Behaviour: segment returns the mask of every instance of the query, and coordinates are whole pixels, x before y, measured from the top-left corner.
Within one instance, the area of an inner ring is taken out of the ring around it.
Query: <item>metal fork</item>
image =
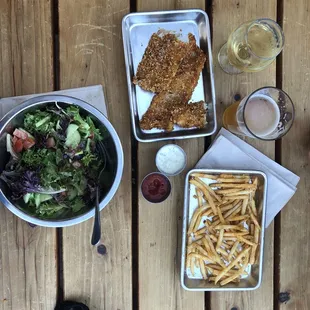
[[[107,161],[107,153],[106,149],[104,145],[100,140],[96,145],[96,151],[98,154],[100,159],[104,161],[104,163],[100,172],[98,176],[98,180],[96,190],[96,194],[95,215],[94,220],[93,231],[91,241],[92,246],[93,245],[97,245],[100,241],[101,237],[101,230],[100,213],[99,206],[100,200],[99,202],[100,190],[99,185],[101,177],[102,174],[106,167]]]

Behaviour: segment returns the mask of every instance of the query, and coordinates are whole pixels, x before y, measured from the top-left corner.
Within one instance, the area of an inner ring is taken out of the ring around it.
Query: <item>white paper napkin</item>
[[[8,112],[13,108],[24,101],[37,96],[54,94],[57,95],[64,95],[74,97],[82,100],[92,105],[103,113],[107,118],[107,112],[103,90],[102,85],[95,85],[93,86],[83,87],[50,92],[38,94],[25,95],[21,96],[2,98],[0,99],[1,111],[1,117]]]
[[[277,214],[286,204],[289,201],[296,191],[296,187],[300,179],[298,176],[275,162],[242,140],[225,129],[222,128],[216,138],[212,145],[199,161],[195,168],[230,169],[258,170],[264,172],[267,176],[268,180],[267,197],[266,222],[266,227],[269,225]]]

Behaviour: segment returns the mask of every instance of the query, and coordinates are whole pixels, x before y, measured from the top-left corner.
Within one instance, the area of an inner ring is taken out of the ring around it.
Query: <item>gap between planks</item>
[[[205,0],[205,10],[209,18],[210,27],[211,39],[211,46],[213,46],[213,0]],[[211,293],[209,292],[205,292],[204,296],[205,310],[212,310],[211,307]],[[204,151],[206,152],[212,142],[212,136],[208,136],[210,137],[206,137],[205,140]]]
[[[280,259],[281,237],[280,239],[281,233],[281,212],[275,217],[274,224],[274,283],[273,281],[274,287],[274,300],[273,304],[274,306],[274,310],[278,310],[279,308],[280,281]],[[276,88],[282,89],[283,85],[282,81],[283,73],[283,57],[281,52],[276,61]],[[283,30],[283,0],[277,0],[277,22]],[[282,147],[282,139],[280,139],[275,141],[275,161],[280,164],[282,160],[282,153],[281,155]]]
[[[132,131],[132,126],[131,129],[131,147],[132,169],[132,310],[139,309],[139,211],[138,198],[139,194],[138,163],[138,151],[139,143],[135,138]],[[130,0],[130,13],[137,12],[137,0]]]
[[[59,41],[59,0],[51,0],[51,6],[52,28],[52,37],[53,59],[53,71],[54,91],[60,90],[60,64]],[[57,286],[56,305],[64,300],[64,286],[63,263],[63,233],[62,228],[56,228],[56,253],[57,275]]]

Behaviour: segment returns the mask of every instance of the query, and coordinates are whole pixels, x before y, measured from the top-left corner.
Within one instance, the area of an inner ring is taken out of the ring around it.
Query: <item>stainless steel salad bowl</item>
[[[100,211],[111,201],[119,186],[122,175],[124,163],[124,159],[122,147],[120,140],[113,126],[103,114],[91,105],[79,99],[67,96],[55,95],[47,95],[33,98],[26,101],[13,109],[2,118],[0,122],[0,173],[4,170],[5,166],[9,159],[10,155],[7,151],[6,146],[6,137],[7,133],[11,134],[16,127],[21,127],[23,123],[24,114],[42,108],[52,103],[56,103],[63,108],[72,105],[78,106],[82,115],[90,116],[96,126],[100,130],[108,131],[108,135],[105,139],[106,150],[111,160],[110,165],[111,177],[108,184],[99,183],[100,187],[104,190],[100,199]],[[84,213],[78,215],[65,218],[47,219],[41,219],[27,212],[22,201],[11,200],[11,189],[0,179],[0,201],[13,213],[22,219],[29,222],[40,226],[51,227],[62,227],[74,225],[82,222],[90,218],[94,215],[94,206],[88,206]]]

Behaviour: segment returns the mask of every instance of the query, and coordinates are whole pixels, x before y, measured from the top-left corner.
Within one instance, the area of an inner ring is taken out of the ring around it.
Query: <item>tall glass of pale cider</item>
[[[273,140],[278,139],[285,135],[290,129],[294,120],[294,106],[290,97],[283,91],[274,87],[264,87],[255,91],[251,94],[240,101],[237,101],[228,107],[223,114],[223,126],[230,131],[236,134],[247,136],[263,140]]]

